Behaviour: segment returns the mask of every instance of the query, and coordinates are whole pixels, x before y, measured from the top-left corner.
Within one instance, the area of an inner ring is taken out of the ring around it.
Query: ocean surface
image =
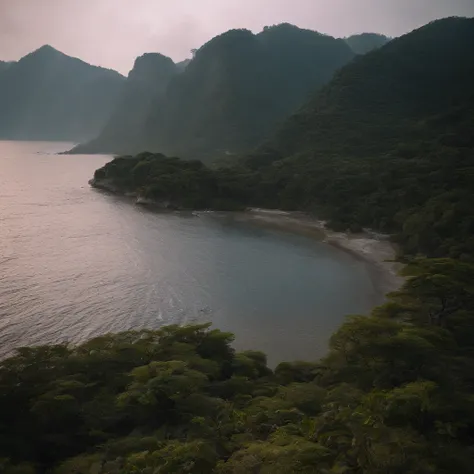
[[[130,200],[91,189],[87,183],[96,169],[110,160],[109,156],[69,156],[55,154],[72,146],[66,143],[30,142],[0,142],[0,358],[10,354],[17,346],[68,341],[79,342],[100,334],[142,328],[157,328],[163,325],[212,321],[217,328],[235,332],[235,348],[264,350],[273,365],[283,360],[316,359],[326,352],[330,336],[341,324],[347,314],[365,313],[383,298],[375,291],[368,265],[341,250],[308,237],[272,230],[236,220],[229,215],[217,214],[156,213],[133,204]]]

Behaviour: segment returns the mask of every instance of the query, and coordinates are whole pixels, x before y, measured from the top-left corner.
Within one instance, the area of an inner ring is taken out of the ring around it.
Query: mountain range
[[[93,66],[64,54],[49,46],[44,46],[16,62],[0,62],[0,138],[19,139],[68,140],[82,143],[71,152],[135,153],[145,149],[173,154],[188,158],[219,158],[239,154],[255,147],[292,113],[304,104],[308,96],[330,80],[339,68],[353,59],[355,55],[378,47],[389,39],[382,35],[366,34],[339,39],[286,24],[265,27],[261,33],[254,34],[247,30],[232,30],[216,37],[194,52],[194,57],[176,64],[170,59],[158,53],[147,53],[138,58],[126,79],[116,72]]]
[[[135,117],[135,129],[132,125],[126,132],[117,124],[117,117],[129,115],[126,98],[117,108],[109,123],[97,139],[73,151],[78,152],[105,152],[134,153],[145,149],[190,158],[219,157],[236,154],[254,147],[291,113],[303,104],[309,94],[330,80],[335,71],[354,57],[354,53],[345,41],[287,24],[268,27],[258,35],[246,30],[232,30],[214,38],[199,49],[184,70],[172,66],[171,60],[155,56],[143,57],[129,75],[126,95],[137,105],[131,114]],[[155,85],[143,83],[139,91],[136,86],[137,68],[145,61],[150,63],[149,69],[162,69],[166,84],[160,79]]]
[[[44,46],[16,62],[0,64],[0,138],[13,139],[29,139],[79,141],[92,138],[104,127],[121,93],[125,80],[121,75],[114,71],[90,65],[78,59],[67,56],[49,46]]]

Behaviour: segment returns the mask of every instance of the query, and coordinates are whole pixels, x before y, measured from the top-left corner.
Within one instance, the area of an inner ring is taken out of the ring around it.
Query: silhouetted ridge
[[[343,41],[285,24],[272,27],[256,36],[247,30],[232,30],[211,40],[198,50],[193,61],[189,64],[185,72],[172,82],[163,101],[148,121],[146,148],[187,157],[216,157],[239,153],[254,146],[270,133],[277,124],[304,102],[308,94],[329,80],[336,69],[351,59],[354,55]]]
[[[286,24],[266,28],[261,34],[254,35],[250,30],[241,29],[231,30],[212,39],[195,51],[194,57],[181,73],[172,78],[163,94],[155,94],[153,106],[141,119],[141,123],[147,123],[143,130],[137,130],[127,137],[127,144],[122,140],[103,140],[104,134],[92,142],[74,150],[122,152],[131,153],[145,149],[190,158],[217,158],[238,153],[252,148],[264,139],[289,114],[303,104],[309,94],[327,82],[338,68],[352,59],[354,54],[344,41]],[[120,132],[116,131],[107,135],[120,136]]]

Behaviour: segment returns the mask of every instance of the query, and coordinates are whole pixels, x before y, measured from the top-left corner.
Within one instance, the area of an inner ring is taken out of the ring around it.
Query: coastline
[[[375,292],[385,299],[387,294],[400,289],[406,280],[399,273],[404,264],[396,261],[397,253],[397,246],[390,241],[390,236],[374,232],[367,229],[360,233],[336,232],[328,228],[326,222],[299,211],[287,211],[257,208],[250,208],[245,211],[237,212],[214,211],[220,214],[227,214],[240,221],[273,228],[310,237],[349,253],[355,258],[364,262],[369,269]],[[134,200],[136,205],[144,205],[154,207],[160,210],[181,211],[175,207],[171,207],[169,202],[158,202],[141,197],[138,193],[130,193],[124,192],[114,184],[112,180],[104,180],[90,179],[89,186],[110,193],[123,195]],[[196,216],[210,211],[190,211]]]
[[[251,208],[248,212],[235,214],[237,219],[289,232],[303,234],[347,252],[366,263],[369,269],[376,292],[384,296],[401,288],[405,280],[399,273],[403,265],[396,261],[397,247],[389,240],[389,236],[367,230],[361,233],[336,232],[328,229],[325,221],[319,220],[301,212],[292,212],[255,208]]]

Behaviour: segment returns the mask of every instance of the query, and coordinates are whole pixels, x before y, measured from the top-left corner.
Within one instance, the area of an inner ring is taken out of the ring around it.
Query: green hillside
[[[359,58],[339,72],[333,80],[302,109],[290,118],[274,138],[246,159],[246,165],[257,173],[265,188],[257,190],[259,200],[268,206],[312,210],[328,218],[335,227],[344,229],[365,226],[396,234],[408,253],[420,252],[432,256],[447,255],[461,257],[474,255],[474,218],[468,203],[472,200],[474,188],[473,150],[474,100],[474,19],[451,18],[433,23],[391,42],[382,48]]]
[[[231,155],[251,148],[267,137],[285,117],[302,105],[310,93],[329,80],[337,69],[351,59],[353,54],[343,41],[286,24],[268,28],[257,36],[246,30],[233,30],[215,38],[198,50],[193,60],[182,74],[170,86],[164,100],[151,116],[147,128],[150,139],[145,142],[149,149],[186,157],[209,157]]]

